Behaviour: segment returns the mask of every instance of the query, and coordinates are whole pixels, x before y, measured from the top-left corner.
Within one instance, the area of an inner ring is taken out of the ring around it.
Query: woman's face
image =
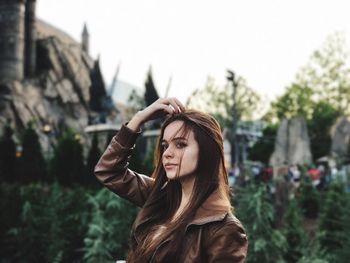
[[[194,173],[196,169],[198,160],[199,152],[199,146],[197,142],[194,137],[194,133],[190,130],[184,137],[181,127],[183,126],[183,121],[178,120],[171,123],[165,128],[162,140],[162,146],[163,150],[162,161],[164,169],[165,169],[166,175],[170,180],[175,178],[180,180],[190,177],[188,176],[194,177]],[[177,174],[179,176],[176,178]]]

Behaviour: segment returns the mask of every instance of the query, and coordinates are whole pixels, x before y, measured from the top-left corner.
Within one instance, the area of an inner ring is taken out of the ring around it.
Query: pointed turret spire
[[[89,53],[89,38],[90,36],[87,28],[87,24],[85,22],[84,25],[82,33],[82,48],[88,55]]]

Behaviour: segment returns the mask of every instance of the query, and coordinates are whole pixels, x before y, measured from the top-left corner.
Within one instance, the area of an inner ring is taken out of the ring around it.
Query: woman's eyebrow
[[[172,141],[187,141],[187,138],[183,137],[175,137],[170,140]],[[165,139],[161,139],[163,140],[160,142],[164,143],[163,142],[167,143],[169,142]]]

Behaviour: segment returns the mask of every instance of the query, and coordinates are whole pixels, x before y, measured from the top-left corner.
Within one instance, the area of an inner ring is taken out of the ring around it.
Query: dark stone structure
[[[25,16],[25,0],[0,0],[0,80],[22,80],[24,75],[24,48],[25,28],[24,24]]]
[[[89,39],[90,37],[88,32],[86,23],[85,22],[82,34],[82,47],[83,51],[85,51],[88,55],[89,53]]]
[[[31,77],[35,75],[36,69],[36,29],[35,14],[36,0],[28,0],[26,1],[25,10],[25,51],[24,55],[25,63],[24,68],[26,78],[27,77]]]

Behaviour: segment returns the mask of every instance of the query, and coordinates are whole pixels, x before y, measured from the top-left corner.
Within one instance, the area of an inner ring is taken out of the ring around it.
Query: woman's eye
[[[187,146],[187,144],[182,142],[178,142],[177,144],[176,142],[176,147],[179,149],[181,149]]]
[[[168,145],[166,144],[162,144],[161,147],[164,152],[168,147]]]

